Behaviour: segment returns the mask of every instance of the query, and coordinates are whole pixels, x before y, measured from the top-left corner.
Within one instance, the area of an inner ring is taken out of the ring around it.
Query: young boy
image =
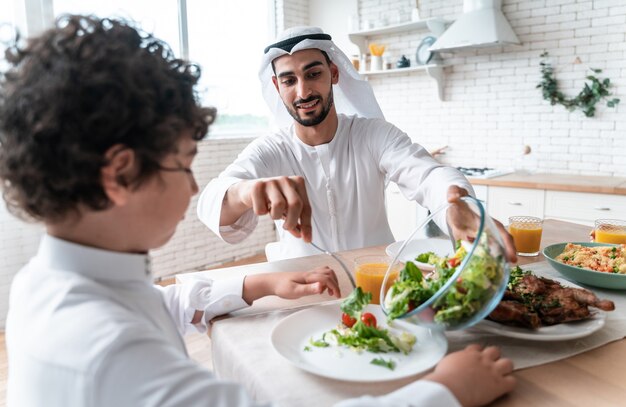
[[[174,58],[167,45],[121,21],[75,16],[61,18],[55,27],[21,47],[15,45],[6,52],[10,68],[0,81],[0,180],[8,208],[18,215],[43,222],[47,229],[37,254],[13,279],[7,325],[7,342],[9,365],[8,406],[254,406],[240,385],[218,379],[188,359],[181,334],[190,329],[204,330],[210,318],[246,306],[266,294],[292,298],[325,292],[340,298],[337,278],[329,267],[302,272],[256,275],[224,282],[197,281],[188,286],[171,286],[161,290],[152,285],[148,251],[167,243],[198,189],[190,169],[199,141],[212,121],[216,111],[198,106],[193,89],[199,78],[199,67]],[[427,378],[383,397],[347,400],[341,406],[388,405],[399,402],[428,405],[482,405],[513,389],[512,362],[501,358],[497,349],[474,346],[446,357]]]

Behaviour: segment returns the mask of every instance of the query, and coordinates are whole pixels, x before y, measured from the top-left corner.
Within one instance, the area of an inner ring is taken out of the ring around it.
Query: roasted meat
[[[494,310],[490,314],[488,318],[495,321],[504,323],[514,321],[523,326],[531,328],[537,328],[541,326],[541,321],[537,313],[528,308],[527,306],[519,302],[515,301],[502,300]]]
[[[607,300],[600,300],[591,291],[581,288],[563,287],[558,281],[536,276],[528,271],[524,272],[517,266],[512,272],[510,281],[502,300],[487,318],[504,324],[521,326],[534,329],[544,326],[585,319],[593,315],[588,307],[594,307],[606,311],[614,311],[614,302]]]

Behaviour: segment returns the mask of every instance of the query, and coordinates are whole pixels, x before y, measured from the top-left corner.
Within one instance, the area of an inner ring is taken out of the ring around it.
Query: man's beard
[[[323,122],[329,113],[334,103],[333,92],[332,87],[326,100],[328,100],[326,104],[322,106],[322,110],[318,116],[313,117],[301,118],[298,113],[297,105],[304,103],[309,103],[315,100],[319,100],[323,104],[323,100],[321,96],[313,96],[305,100],[301,99],[294,102],[291,109],[286,103],[285,106],[292,118],[300,124],[307,127],[315,126]]]

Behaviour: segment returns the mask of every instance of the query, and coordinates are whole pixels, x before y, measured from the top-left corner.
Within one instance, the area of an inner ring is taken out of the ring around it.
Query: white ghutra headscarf
[[[282,32],[277,38],[277,42],[267,47],[264,54],[259,72],[263,96],[279,127],[286,127],[293,123],[293,119],[289,114],[272,82],[272,61],[281,56],[294,53],[301,50],[314,48],[326,52],[332,62],[339,68],[339,80],[333,89],[334,101],[337,112],[349,115],[356,115],[368,118],[385,118],[380,108],[369,83],[361,77],[345,54],[331,41],[331,36],[316,27],[293,27]]]

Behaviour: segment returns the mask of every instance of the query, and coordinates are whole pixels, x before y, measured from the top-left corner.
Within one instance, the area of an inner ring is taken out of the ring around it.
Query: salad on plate
[[[357,353],[368,352],[376,354],[385,353],[396,353],[409,354],[416,342],[416,336],[411,333],[401,330],[383,328],[378,322],[374,314],[364,311],[371,300],[371,294],[363,292],[358,286],[340,305],[342,314],[337,326],[333,329],[324,333],[321,338],[310,338],[309,345],[305,346],[305,351],[311,351],[313,347],[324,347],[337,346],[347,348]],[[393,370],[396,362],[380,357],[374,357],[370,363]]]

